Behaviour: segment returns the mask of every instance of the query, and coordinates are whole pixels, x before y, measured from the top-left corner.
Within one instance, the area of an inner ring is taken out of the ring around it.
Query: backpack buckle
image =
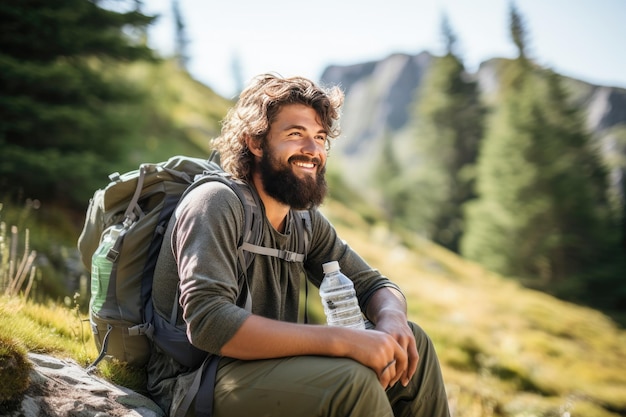
[[[114,247],[107,252],[106,259],[111,262],[113,262],[113,263],[117,261],[119,255],[119,251]]]
[[[279,252],[280,253],[279,257],[284,260],[288,262],[301,262],[303,259],[303,255],[298,253],[284,250]]]

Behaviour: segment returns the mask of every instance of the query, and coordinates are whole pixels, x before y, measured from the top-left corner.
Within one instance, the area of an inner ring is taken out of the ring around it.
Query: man
[[[197,187],[181,202],[168,229],[154,280],[153,301],[158,316],[169,317],[178,298],[189,339],[195,347],[221,356],[213,393],[198,391],[196,403],[214,394],[213,413],[214,417],[255,416],[449,416],[448,405],[437,357],[431,342],[420,328],[407,320],[405,299],[397,286],[368,265],[338,236],[330,223],[316,208],[323,201],[327,188],[324,176],[329,142],[339,134],[338,121],[344,94],[337,88],[324,89],[303,78],[283,78],[265,74],[253,80],[225,119],[221,135],[213,141],[226,171],[248,183],[263,204],[263,246],[296,252],[298,246],[294,210],[310,210],[312,233],[304,262],[287,262],[271,256],[256,255],[247,272],[252,311],[241,308],[242,290],[238,277],[238,242],[242,234],[244,213],[240,200],[228,186],[218,182],[210,182]],[[300,280],[303,274],[318,287],[323,277],[322,263],[337,260],[342,270],[354,283],[361,308],[375,329],[363,330],[298,323]],[[181,415],[188,404],[188,393],[198,373],[192,368],[187,368],[156,347],[148,367],[149,390],[157,402],[172,415]]]

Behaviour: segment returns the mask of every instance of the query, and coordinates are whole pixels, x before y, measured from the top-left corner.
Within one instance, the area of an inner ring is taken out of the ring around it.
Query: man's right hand
[[[381,384],[385,389],[394,385],[407,372],[408,362],[407,352],[402,347],[393,337],[380,331],[373,330],[340,329],[346,331],[346,341],[350,347],[347,356],[370,368],[376,373]]]

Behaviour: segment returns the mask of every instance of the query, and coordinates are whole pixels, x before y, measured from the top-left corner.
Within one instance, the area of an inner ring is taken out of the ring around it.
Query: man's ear
[[[251,135],[245,135],[245,140],[247,147],[251,153],[257,157],[261,157],[263,153],[263,151],[261,145],[261,140],[254,139]]]

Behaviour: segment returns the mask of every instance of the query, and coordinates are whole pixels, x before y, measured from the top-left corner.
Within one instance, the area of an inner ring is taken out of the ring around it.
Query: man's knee
[[[332,387],[329,387],[329,392],[331,396],[329,404],[334,410],[333,415],[358,416],[362,415],[393,416],[393,414],[386,394],[379,381],[375,372],[353,360],[347,359],[336,359],[337,363],[337,378]]]
[[[374,371],[350,359],[312,356],[297,357],[260,361],[230,361],[220,368],[215,391],[215,416],[255,415],[261,410],[269,414],[279,416],[290,416],[331,415],[356,417],[374,415],[378,417],[392,417],[393,413],[388,399]]]

